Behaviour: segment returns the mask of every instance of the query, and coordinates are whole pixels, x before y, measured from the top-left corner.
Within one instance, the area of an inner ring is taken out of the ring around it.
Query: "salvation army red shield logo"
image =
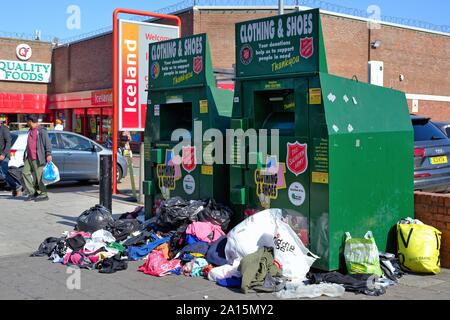
[[[203,60],[202,56],[196,56],[198,57],[194,57],[193,64],[193,70],[196,74],[200,74],[202,72],[203,68]]]
[[[303,173],[307,170],[308,164],[307,148],[307,144],[301,144],[297,141],[294,143],[287,143],[287,154],[286,165],[289,171],[290,171],[297,176]]]
[[[246,65],[250,64],[253,58],[253,50],[249,45],[245,45],[241,48],[240,53],[240,59],[242,63],[242,64]]]
[[[303,58],[307,59],[311,57],[314,53],[314,39],[311,37],[305,37],[307,38],[302,38],[300,41],[300,54]]]
[[[193,147],[189,146],[187,147],[183,147],[182,150],[182,165],[183,169],[190,173],[196,169],[196,150],[195,146]]]

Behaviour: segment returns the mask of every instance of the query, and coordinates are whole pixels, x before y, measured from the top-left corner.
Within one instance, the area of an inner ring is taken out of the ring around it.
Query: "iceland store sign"
[[[36,63],[20,61],[0,60],[0,80],[5,81],[33,82],[38,83],[51,83],[51,73],[52,65],[43,63]]]

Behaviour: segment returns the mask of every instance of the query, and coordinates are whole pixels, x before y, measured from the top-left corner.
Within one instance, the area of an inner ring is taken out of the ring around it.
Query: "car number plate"
[[[437,164],[444,164],[448,163],[448,161],[447,156],[440,156],[438,157],[434,157],[430,158],[430,163],[434,165]]]

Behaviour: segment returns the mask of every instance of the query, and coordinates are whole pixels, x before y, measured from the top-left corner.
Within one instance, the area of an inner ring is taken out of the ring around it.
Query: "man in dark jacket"
[[[23,176],[25,185],[29,192],[29,195],[25,201],[45,201],[49,199],[47,193],[46,187],[42,181],[43,170],[46,164],[52,161],[52,145],[47,132],[46,128],[40,126],[37,117],[33,115],[29,115],[27,118],[27,123],[30,128],[28,135],[27,145],[24,156],[24,163]],[[35,187],[37,184],[41,193],[38,194]]]
[[[9,153],[9,151],[11,147],[11,136],[8,128],[4,124],[2,120],[0,123],[0,177],[4,180],[6,180],[6,176],[8,171]]]

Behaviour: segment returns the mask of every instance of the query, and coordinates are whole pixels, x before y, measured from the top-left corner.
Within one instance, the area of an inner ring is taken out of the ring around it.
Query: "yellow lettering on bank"
[[[193,72],[188,72],[190,73],[187,73],[183,75],[178,77],[174,77],[173,79],[173,83],[174,85],[188,80],[193,77]]]
[[[300,61],[300,56],[296,56],[288,59],[286,59],[280,62],[276,62],[272,64],[272,71],[276,71],[293,66],[295,64],[299,63]]]

